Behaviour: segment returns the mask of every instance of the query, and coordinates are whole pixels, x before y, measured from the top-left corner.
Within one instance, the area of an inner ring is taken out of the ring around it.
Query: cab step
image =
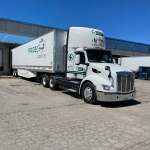
[[[65,90],[69,90],[67,91],[72,92],[78,94],[78,91],[74,89],[69,89],[71,88],[68,89],[67,87],[60,85],[59,84],[59,88]]]
[[[82,83],[79,81],[68,81],[71,83],[78,84]]]
[[[68,89],[68,91],[75,93],[78,93],[77,90],[72,89]]]

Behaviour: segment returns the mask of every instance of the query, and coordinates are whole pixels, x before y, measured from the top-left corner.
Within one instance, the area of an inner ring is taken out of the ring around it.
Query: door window
[[[80,64],[85,64],[85,56],[83,52],[79,52],[78,54],[80,55]]]

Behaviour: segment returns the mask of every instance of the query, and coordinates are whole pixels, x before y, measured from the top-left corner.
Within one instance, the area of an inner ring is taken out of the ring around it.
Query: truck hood
[[[131,72],[131,71],[119,65],[110,63],[91,63],[94,68],[95,65],[96,68],[94,69],[98,68],[96,69],[100,68],[99,69],[101,68],[103,70],[105,70],[105,66],[110,66],[110,68],[111,72],[115,72],[114,73],[121,71],[126,71]],[[100,70],[100,71],[101,71],[102,70]]]
[[[108,63],[90,63],[90,74],[94,75],[96,79],[97,78],[100,78],[96,81],[100,82],[98,83],[102,85],[107,85],[112,87],[113,89],[114,87],[114,91],[112,92],[116,92],[117,86],[117,76],[116,72],[125,72],[123,71],[131,72],[131,71],[123,67],[116,64]],[[109,70],[105,70],[106,65],[107,66],[109,66],[111,71],[111,78],[108,77],[109,73]],[[99,73],[97,73],[93,72],[93,69],[95,69],[99,71],[101,72]],[[103,91],[102,86],[99,86],[100,87],[96,90]],[[98,85],[96,86],[98,87]]]

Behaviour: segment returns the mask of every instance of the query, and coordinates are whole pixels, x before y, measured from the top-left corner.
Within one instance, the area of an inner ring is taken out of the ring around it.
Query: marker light
[[[87,46],[83,46],[86,48],[87,48]]]
[[[97,89],[96,85],[94,85],[95,89]]]

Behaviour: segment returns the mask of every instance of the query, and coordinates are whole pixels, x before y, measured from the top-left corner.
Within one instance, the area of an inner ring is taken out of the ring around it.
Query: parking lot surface
[[[25,79],[19,78],[14,79],[0,79],[0,150],[149,150],[150,148],[150,81],[140,80],[135,80],[137,92],[137,96],[135,100],[110,103],[99,103],[95,105],[87,104],[81,99],[80,99],[74,94],[64,91],[52,91],[48,88],[44,88],[40,83]]]

